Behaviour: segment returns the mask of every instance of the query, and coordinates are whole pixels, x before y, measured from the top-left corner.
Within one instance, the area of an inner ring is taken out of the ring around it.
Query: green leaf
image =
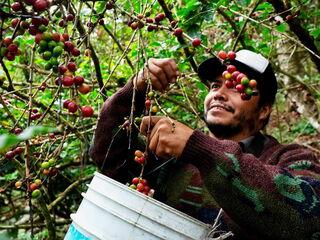
[[[32,138],[38,135],[45,134],[56,131],[56,128],[49,127],[43,126],[31,126],[27,128],[19,135],[5,134],[0,136],[0,151],[1,151],[14,145],[22,141],[24,141]]]
[[[320,35],[320,28],[316,28],[318,29],[313,29],[315,30],[311,31],[311,35],[315,38],[317,39]]]
[[[287,25],[283,23],[282,23],[275,28],[280,32],[285,32],[287,28]]]

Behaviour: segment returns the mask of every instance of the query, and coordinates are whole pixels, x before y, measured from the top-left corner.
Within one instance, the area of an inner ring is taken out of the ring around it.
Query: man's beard
[[[216,138],[221,139],[229,139],[241,132],[243,130],[243,126],[239,123],[246,121],[250,122],[252,123],[248,126],[253,129],[254,127],[254,125],[252,121],[249,121],[245,119],[245,116],[240,117],[238,116],[237,120],[234,122],[238,122],[238,124],[227,124],[229,125],[222,124],[208,123],[206,118],[206,114],[204,114],[204,120],[207,126],[210,131]]]

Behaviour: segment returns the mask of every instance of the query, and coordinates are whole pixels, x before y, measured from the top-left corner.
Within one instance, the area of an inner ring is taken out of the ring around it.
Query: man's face
[[[260,110],[258,106],[259,96],[254,96],[249,100],[242,100],[240,95],[234,87],[230,89],[225,86],[223,77],[219,76],[211,83],[210,91],[204,100],[205,120],[209,129],[216,137],[221,138],[232,139],[236,138],[237,140],[245,138],[255,133],[260,127]]]

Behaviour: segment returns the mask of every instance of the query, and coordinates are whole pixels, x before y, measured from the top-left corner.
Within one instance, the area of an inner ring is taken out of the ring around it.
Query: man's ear
[[[261,122],[264,122],[265,118],[266,120],[270,114],[272,110],[272,106],[268,104],[264,105],[260,108],[259,113],[259,120],[261,120]]]

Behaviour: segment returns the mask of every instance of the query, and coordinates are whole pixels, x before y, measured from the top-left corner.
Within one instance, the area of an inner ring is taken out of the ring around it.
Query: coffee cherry
[[[37,186],[40,186],[42,183],[41,179],[35,179],[34,182]]]
[[[9,45],[8,48],[7,48],[10,53],[15,54],[16,54],[18,50],[18,46],[15,44],[13,43]]]
[[[50,171],[49,169],[44,169],[42,173],[45,175],[49,175]]]
[[[68,76],[64,76],[62,80],[62,82],[63,86],[64,86],[68,87],[73,85],[74,82],[72,77]]]
[[[225,83],[226,87],[229,88],[233,88],[234,86],[232,81],[228,80],[226,80]]]
[[[244,86],[248,86],[249,84],[249,79],[246,77],[244,77],[242,78],[240,83]]]
[[[37,33],[35,36],[35,41],[38,45],[42,39],[42,33]]]
[[[154,20],[151,18],[146,18],[146,23],[154,23]]]
[[[12,61],[15,59],[15,54],[14,54],[10,52],[9,51],[6,55],[7,60]]]
[[[47,0],[36,0],[33,5],[34,10],[38,12],[41,12],[47,9],[48,8],[48,4]]]
[[[15,155],[16,154],[12,151],[8,151],[5,155],[5,158],[8,159],[13,159],[13,158]]]
[[[50,165],[48,161],[45,161],[41,163],[41,168],[45,169],[49,169],[50,167]]]
[[[40,20],[41,24],[45,26],[48,26],[49,23],[49,19],[45,17],[42,17]]]
[[[20,27],[23,29],[28,29],[29,27],[29,23],[26,21],[21,21],[20,23]]]
[[[239,84],[237,85],[236,86],[236,90],[240,93],[244,92],[245,88],[243,85]]]
[[[114,6],[114,2],[111,0],[112,1],[108,1],[106,4],[106,8],[107,10],[111,10]]]
[[[69,21],[73,21],[74,19],[74,15],[70,13],[66,16],[66,20]]]
[[[14,134],[16,134],[16,135],[21,133],[22,131],[22,129],[20,128],[15,128],[14,130]]]
[[[226,71],[225,70],[222,74],[223,78],[227,79],[225,80],[231,79],[232,76],[230,72]]]
[[[252,96],[253,91],[252,88],[248,87],[245,89],[245,93],[249,96]]]
[[[69,35],[67,33],[63,33],[62,36],[65,41],[68,41],[69,39]]]
[[[16,147],[13,151],[15,155],[18,155],[24,152],[24,148],[22,147]]]
[[[90,57],[92,56],[92,51],[89,49],[85,49],[84,54],[85,56]]]
[[[64,44],[64,48],[66,51],[70,51],[74,48],[74,44],[73,43],[69,41],[65,41]]]
[[[68,70],[72,71],[70,72],[75,72],[77,68],[75,63],[73,62],[69,62],[67,65]]]
[[[84,83],[84,78],[81,76],[76,76],[73,78],[73,82],[77,85],[82,85],[80,84]]]
[[[82,108],[81,106],[82,116],[85,117],[91,117],[93,115],[94,111],[92,107],[90,106],[83,106]]]
[[[77,87],[79,88],[77,88],[80,93],[82,94],[86,94],[90,92],[91,88],[88,84],[84,83],[83,83],[79,86]]]
[[[139,157],[135,157],[135,160],[137,163],[142,165],[145,164],[145,158],[144,157],[140,157],[139,159]]]
[[[144,189],[144,185],[142,183],[138,183],[137,186],[137,191],[142,192]]]
[[[238,75],[236,79],[237,82],[240,83],[241,83],[241,79],[244,77],[246,77],[246,75],[242,73],[238,74]]]
[[[238,75],[241,73],[238,71],[234,71],[232,74],[232,80],[236,80]]]
[[[257,81],[254,79],[252,79],[250,80],[248,85],[252,88],[256,88],[257,85]]]
[[[20,2],[15,2],[11,5],[11,9],[16,12],[22,10],[22,6]]]
[[[153,113],[157,113],[158,111],[158,107],[156,105],[152,107],[151,112]]]
[[[63,107],[67,109],[68,107],[69,102],[70,104],[70,100],[65,100],[63,103]]]
[[[50,167],[52,167],[56,165],[56,160],[53,158],[49,159],[48,161],[50,165]]]
[[[171,27],[174,28],[176,27],[177,23],[176,21],[171,21],[170,24]]]
[[[134,154],[136,155],[134,156],[137,156],[139,158],[143,156],[144,156],[143,152],[139,150],[136,150]]]
[[[182,36],[183,32],[184,31],[180,28],[177,28],[175,29],[173,35],[174,33],[174,36],[178,37]]]
[[[72,113],[75,113],[77,111],[78,107],[76,103],[72,102],[71,101],[68,105],[68,111]]]
[[[145,102],[145,106],[148,110],[149,109],[151,105],[151,102],[148,98]]]
[[[102,18],[98,20],[99,25],[104,25],[104,23],[105,23],[103,18]]]
[[[164,20],[165,16],[165,14],[164,13],[160,13],[155,17],[155,21],[157,22],[161,22],[160,21]]]
[[[18,25],[19,21],[19,18],[14,18],[16,19],[12,19],[11,22],[11,27],[14,28]]]
[[[10,46],[8,45],[12,44],[13,40],[10,38],[8,37],[3,40],[3,44],[6,46]]]
[[[130,27],[134,30],[138,28],[138,23],[136,22],[132,22],[130,25]]]
[[[60,40],[60,34],[58,33],[52,33],[52,40],[56,42],[59,42]]]
[[[31,195],[33,199],[34,198],[35,199],[40,197],[41,195],[41,191],[39,189],[35,189],[37,190],[32,191]]]
[[[154,96],[154,92],[152,91],[151,90],[148,94],[148,95],[149,98],[153,98]]]
[[[198,38],[196,38],[192,40],[192,43],[193,47],[196,47],[201,45],[201,40]]]
[[[139,183],[140,179],[141,178],[136,177],[132,179],[132,184],[137,185]]]
[[[80,56],[80,50],[75,47],[71,50],[71,54],[76,57],[79,56]]]
[[[38,189],[38,185],[35,183],[31,183],[29,186],[29,191],[31,191],[31,192],[37,189]]]
[[[21,181],[17,181],[16,183],[15,181],[15,186],[17,189],[21,188],[22,184],[22,182]]]
[[[232,51],[229,51],[228,53],[228,57],[230,60],[234,60],[236,57],[236,53]]]
[[[227,71],[230,73],[232,73],[236,71],[236,67],[233,65],[228,65],[227,67]]]
[[[242,100],[250,100],[251,98],[252,97],[246,94],[247,93],[242,92],[240,95]]]
[[[227,57],[227,53],[224,51],[219,51],[218,56],[220,59],[225,60]]]

